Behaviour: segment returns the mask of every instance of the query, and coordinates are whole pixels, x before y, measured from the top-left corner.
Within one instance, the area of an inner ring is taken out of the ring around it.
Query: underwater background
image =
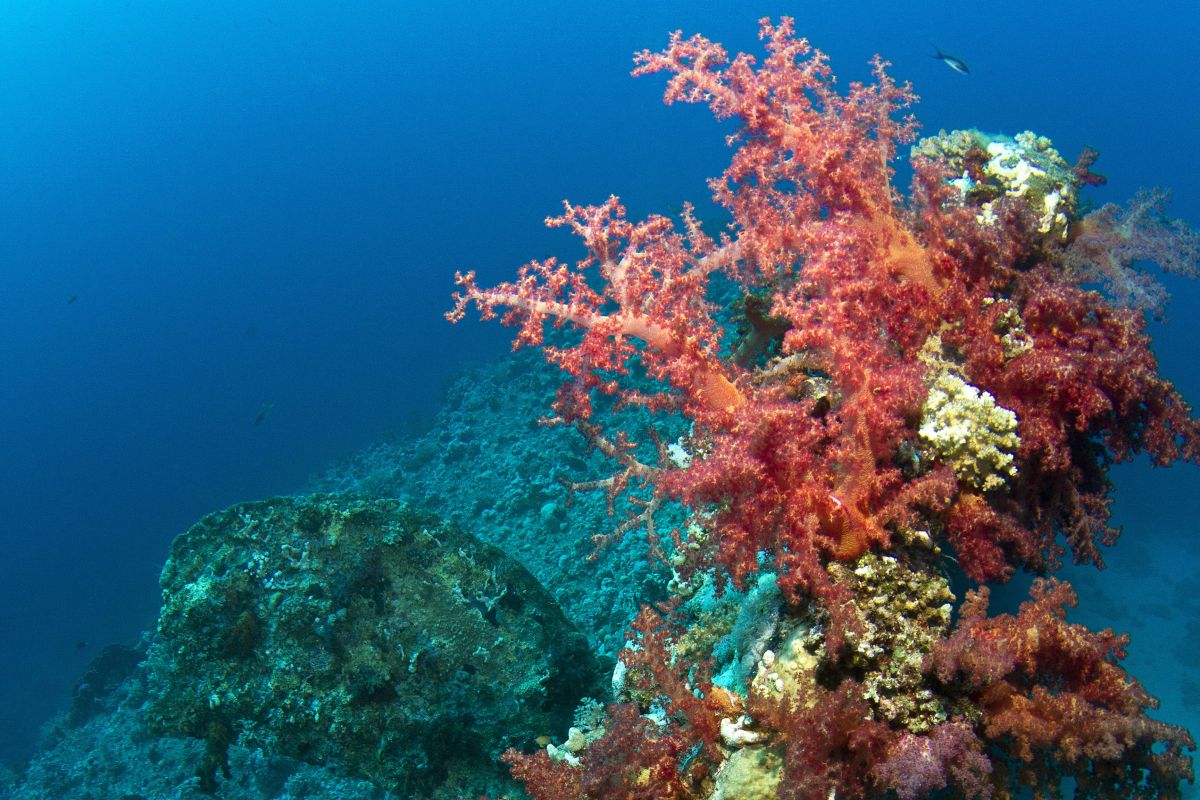
[[[663,47],[670,31],[701,32],[733,51],[754,51],[757,18],[793,14],[799,33],[828,53],[843,83],[868,78],[868,58],[879,52],[917,89],[923,133],[967,127],[1012,134],[1029,128],[1050,138],[1068,159],[1092,145],[1108,183],[1089,191],[1097,206],[1157,185],[1174,190],[1170,214],[1200,226],[1196,155],[1200,110],[1195,52],[1200,10],[1194,3],[932,3],[474,3],[12,2],[0,14],[0,504],[0,761],[17,770],[37,745],[39,726],[67,707],[75,681],[106,644],[136,641],[159,613],[158,579],[172,539],[207,513],[240,501],[341,486],[329,471],[386,440],[401,449],[435,423],[451,381],[466,368],[508,359],[509,334],[495,326],[445,323],[454,270],[475,269],[489,286],[532,257],[575,254],[574,243],[540,223],[566,199],[589,204],[619,193],[633,217],[708,201],[705,178],[720,173],[729,153],[706,109],[663,107],[661,80],[628,77],[634,50]],[[1200,731],[1200,605],[1195,538],[1200,507],[1200,470],[1188,464],[1154,471],[1144,459],[1116,469],[1115,519],[1125,530],[1104,571],[1067,569],[1082,597],[1077,621],[1134,632],[1127,668],[1163,701],[1157,717]],[[1200,400],[1196,329],[1200,284],[1165,275],[1174,302],[1151,330],[1163,372],[1193,404]],[[478,390],[504,401],[517,367],[477,373],[497,381]],[[965,60],[972,72],[961,76],[931,56],[936,46]],[[470,462],[444,480],[471,482]]]

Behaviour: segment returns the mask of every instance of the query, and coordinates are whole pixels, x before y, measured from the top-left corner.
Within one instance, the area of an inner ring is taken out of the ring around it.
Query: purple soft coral
[[[914,800],[931,794],[950,785],[956,786],[964,796],[976,798],[991,798],[994,792],[986,780],[993,769],[979,740],[968,724],[955,721],[938,724],[927,737],[903,733],[889,751],[887,759],[875,766],[873,773],[880,786],[893,789],[901,800]]]
[[[1154,262],[1167,272],[1192,277],[1200,275],[1200,235],[1179,220],[1166,215],[1165,208],[1170,196],[1164,189],[1140,191],[1125,208],[1112,204],[1107,204],[1088,215],[1077,226],[1078,234],[1066,251],[1066,265],[1077,270],[1082,280],[1099,282],[1116,303],[1145,311],[1158,318],[1163,315],[1168,297],[1166,290],[1149,274],[1133,267],[1139,261]]]

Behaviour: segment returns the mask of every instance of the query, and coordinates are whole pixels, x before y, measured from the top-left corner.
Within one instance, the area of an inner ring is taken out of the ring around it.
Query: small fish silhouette
[[[274,403],[272,402],[265,402],[253,420],[253,426],[258,427],[264,420],[269,413],[273,409]]]
[[[943,53],[940,49],[935,46],[936,53],[933,57],[941,61],[954,71],[966,75],[970,72],[969,67],[960,59],[954,56]]]
[[[70,294],[66,301],[68,305],[75,303],[78,298],[78,294]]]

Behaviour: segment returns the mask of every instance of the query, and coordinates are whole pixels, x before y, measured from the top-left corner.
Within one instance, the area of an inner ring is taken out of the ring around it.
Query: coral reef
[[[216,789],[219,774],[229,777],[228,749],[233,742],[316,764],[329,763],[398,793],[441,797],[443,784],[460,790],[465,776],[488,776],[503,748],[567,726],[579,698],[599,692],[600,669],[586,642],[527,571],[496,549],[429,515],[390,501],[340,495],[316,495],[243,504],[208,516],[176,540],[162,575],[163,606],[147,663],[152,702],[146,716],[153,731],[204,739],[207,748],[198,768],[201,788]]]
[[[312,492],[351,492],[380,497],[394,497],[455,522],[482,540],[511,554],[551,591],[569,619],[589,638],[595,650],[614,656],[624,642],[624,630],[642,603],[662,598],[667,579],[645,558],[647,543],[637,531],[620,542],[597,550],[591,535],[613,527],[608,504],[600,492],[563,493],[564,484],[578,483],[602,473],[608,461],[570,428],[537,424],[559,383],[530,351],[519,351],[497,362],[481,364],[465,373],[449,387],[443,405],[428,431],[376,445],[337,464],[307,487]],[[626,431],[643,431],[653,422],[642,408],[613,409],[612,415]],[[631,506],[617,498],[615,513],[626,513]],[[470,467],[471,481],[460,480],[464,469]]]
[[[10,800],[88,800],[102,798],[118,800],[206,800],[214,795],[204,791],[195,776],[196,766],[204,758],[206,745],[199,739],[151,735],[147,730],[148,712],[153,699],[143,658],[153,634],[149,634],[137,647],[114,647],[96,659],[81,684],[69,712],[48,725],[40,750],[12,787],[0,786],[0,797]],[[218,795],[224,800],[398,800],[399,796],[385,791],[369,781],[337,774],[336,765],[320,766],[232,744],[227,754],[231,777],[221,782]]]
[[[572,425],[615,465],[612,476],[591,483],[613,498],[632,485],[654,492],[616,534],[645,526],[652,552],[670,566],[672,601],[641,612],[629,631],[604,729],[549,750],[505,755],[534,798],[644,797],[916,798],[944,789],[965,797],[1061,796],[1064,777],[1092,797],[1180,797],[1180,783],[1193,780],[1187,731],[1147,717],[1155,702],[1122,670],[1123,638],[1065,622],[1071,590],[1063,583],[1038,583],[1020,614],[986,617],[986,591],[968,594],[957,623],[940,553],[951,552],[973,582],[1005,581],[1018,569],[1052,572],[1068,549],[1076,562],[1097,565],[1118,534],[1109,521],[1110,465],[1146,453],[1156,465],[1200,460],[1200,421],[1159,369],[1145,332],[1147,304],[1129,303],[1113,283],[1094,288],[1097,275],[1127,274],[1132,259],[1149,257],[1180,273],[1195,266],[1195,233],[1162,215],[1159,195],[1141,197],[1130,212],[1080,212],[1079,193],[1097,181],[1092,150],[1071,166],[1041,136],[951,132],[922,142],[912,150],[913,183],[906,196],[893,187],[892,160],[916,135],[912,88],[895,82],[876,58],[873,81],[838,90],[827,59],[783,21],[760,23],[767,56],[731,55],[702,36],[673,35],[665,51],[637,53],[635,75],[668,74],[665,102],[701,103],[737,124],[729,167],[709,185],[730,220],[724,231],[706,230],[688,206],[677,223],[663,215],[632,221],[616,196],[594,207],[569,204],[546,224],[576,233],[586,247],[582,259],[532,261],[511,282],[483,289],[473,273],[460,274],[452,322],[472,307],[517,329],[516,346],[538,347],[567,377],[553,404],[553,423]],[[614,401],[687,423],[685,435],[654,436],[650,452],[607,416]],[[692,519],[663,536],[655,515],[677,502]],[[779,602],[763,603],[762,580],[770,574]],[[549,325],[575,332],[573,338],[546,338]],[[707,601],[710,590],[733,598],[725,607]],[[748,619],[737,611],[744,602],[759,603]]]
[[[704,37],[675,34],[664,51],[637,54],[637,74],[667,73],[666,101],[701,103],[735,124],[731,165],[709,185],[727,225],[703,224],[697,211],[632,221],[617,197],[593,206],[569,204],[547,223],[581,237],[586,253],[577,261],[531,261],[514,281],[488,290],[464,273],[452,320],[472,306],[515,327],[526,351],[457,383],[436,428],[417,440],[382,445],[320,480],[321,488],[367,492],[249,502],[208,517],[177,540],[164,573],[160,623],[136,648],[110,647],[94,662],[11,797],[231,797],[518,797],[517,778],[534,800],[999,797],[1177,797],[1192,775],[1189,733],[1153,717],[1157,701],[1123,668],[1128,637],[1067,620],[1076,595],[1063,581],[1039,577],[1019,611],[998,614],[986,584],[1056,570],[1065,556],[1096,566],[1117,535],[1109,520],[1109,466],[1145,453],[1156,464],[1200,460],[1200,423],[1157,367],[1144,326],[1168,300],[1143,261],[1185,276],[1198,272],[1200,236],[1166,214],[1164,191],[1086,213],[1094,150],[1070,165],[1043,135],[947,131],[914,144],[912,189],[895,188],[891,161],[917,134],[907,110],[916,97],[876,60],[873,81],[838,90],[827,60],[784,21],[760,25],[767,56],[731,55]],[[564,386],[530,369],[535,347],[567,375]],[[564,613],[508,552],[557,593]],[[543,425],[527,407],[540,401],[553,409]]]

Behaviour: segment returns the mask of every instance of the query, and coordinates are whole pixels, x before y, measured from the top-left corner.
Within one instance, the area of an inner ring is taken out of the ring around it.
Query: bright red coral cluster
[[[512,283],[481,289],[473,272],[459,275],[453,322],[470,306],[519,328],[515,345],[538,345],[569,377],[554,406],[559,420],[575,424],[619,462],[610,489],[636,477],[692,510],[703,536],[675,534],[674,569],[681,585],[704,573],[739,587],[769,568],[792,608],[817,603],[826,625],[825,653],[832,664],[862,624],[849,591],[830,575],[830,565],[897,548],[916,533],[945,537],[970,579],[1004,581],[1017,566],[1041,573],[1056,566],[1066,544],[1077,561],[1101,564],[1100,546],[1113,544],[1106,466],[1145,451],[1157,464],[1200,459],[1200,425],[1171,384],[1159,376],[1139,309],[1086,287],[1099,273],[1111,282],[1129,273],[1131,259],[1154,255],[1180,273],[1196,269],[1196,234],[1162,216],[1160,195],[1142,195],[1143,212],[1105,209],[1070,221],[1073,236],[1055,241],[1019,192],[994,198],[986,209],[950,182],[960,176],[933,157],[914,156],[912,190],[903,198],[891,184],[897,148],[915,139],[916,123],[903,113],[916,97],[874,61],[874,82],[838,91],[825,56],[798,37],[787,20],[760,23],[767,58],[729,54],[703,37],[674,34],[666,51],[638,53],[634,75],[669,74],[665,102],[706,103],[717,117],[737,119],[731,164],[710,186],[731,222],[714,238],[686,207],[679,227],[667,216],[632,222],[615,196],[598,206],[571,206],[546,224],[571,229],[587,247],[581,261],[531,261]],[[766,720],[783,744],[785,774],[800,774],[797,758],[827,764],[786,797],[918,796],[951,784],[968,796],[992,796],[1004,779],[1042,786],[1069,772],[1098,796],[1139,796],[1145,785],[1166,793],[1190,772],[1186,735],[1143,716],[1152,701],[1117,667],[1124,641],[1065,623],[1062,608],[1073,599],[1064,584],[1041,584],[1017,617],[986,618],[986,591],[969,600],[957,629],[932,655],[930,681],[976,711],[917,734],[876,721],[848,678],[819,697],[788,705]],[[1015,472],[1002,489],[973,487],[919,448],[918,426],[935,371],[953,370],[1018,418]],[[667,731],[642,730],[625,709],[612,712],[628,760],[639,735],[645,744],[627,796],[692,797],[680,770],[658,791],[645,788],[646,775],[680,753],[681,735],[703,746],[677,763],[718,762],[715,712],[701,687],[651,669],[651,682],[685,724]],[[598,395],[681,415],[692,422],[691,433],[651,465],[636,461],[625,433],[604,434],[593,403]],[[588,791],[602,759],[596,752],[581,774],[540,756],[509,756],[538,797],[616,796]],[[739,314],[712,301],[717,287],[737,287]],[[545,342],[546,323],[578,331],[568,345]],[[634,641],[669,662],[668,647],[643,629]],[[1074,173],[1077,185],[1089,182],[1089,152]],[[963,161],[979,169],[980,154],[966,153]]]

